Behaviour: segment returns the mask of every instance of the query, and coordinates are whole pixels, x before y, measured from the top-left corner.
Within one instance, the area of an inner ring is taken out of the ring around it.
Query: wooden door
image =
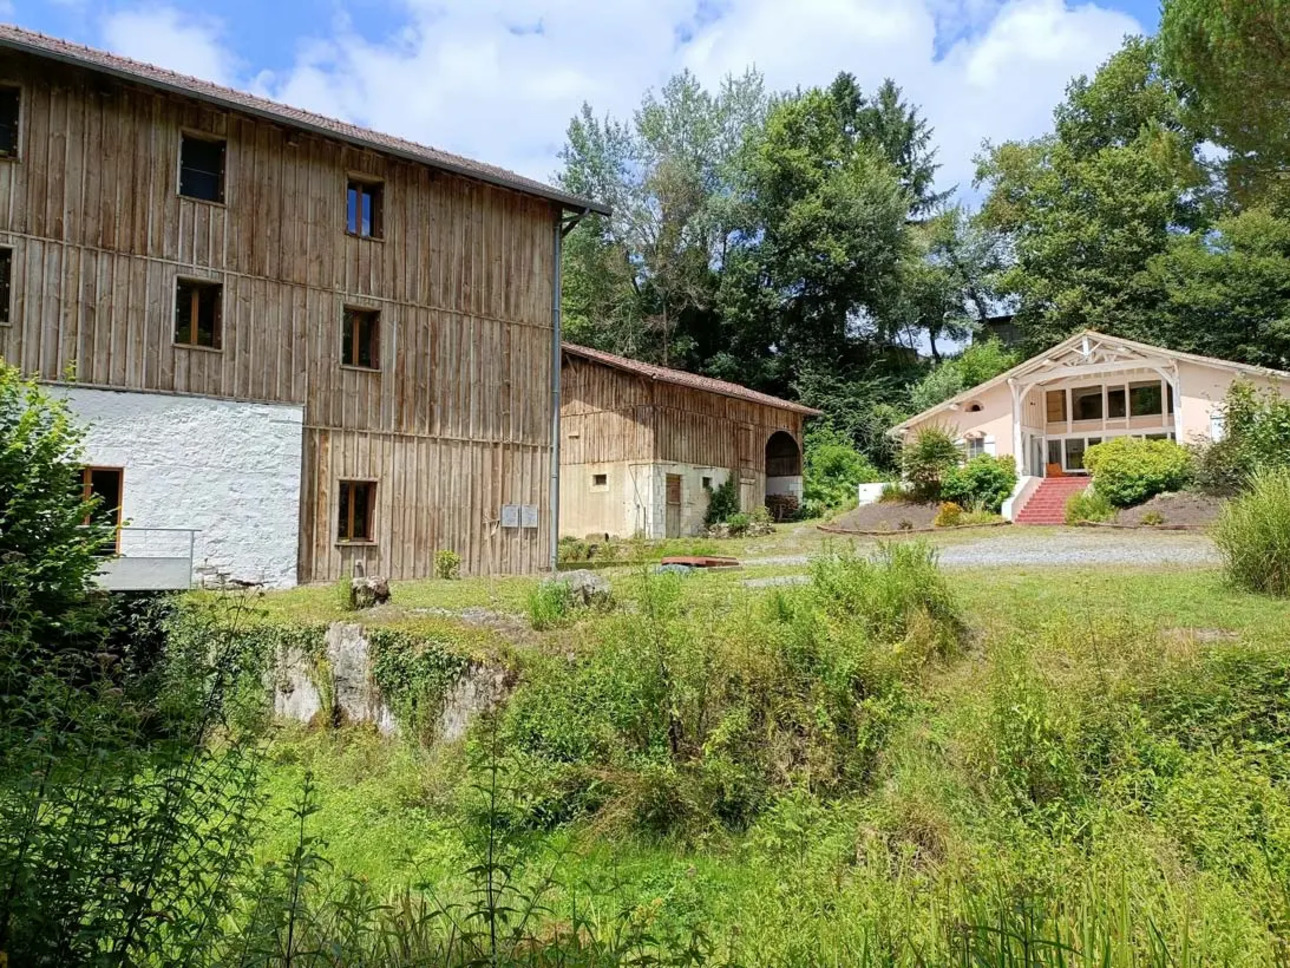
[[[682,476],[669,474],[666,478],[666,511],[665,536],[669,538],[681,537]]]

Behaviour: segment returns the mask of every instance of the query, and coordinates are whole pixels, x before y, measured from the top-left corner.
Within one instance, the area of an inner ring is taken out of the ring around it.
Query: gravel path
[[[1213,543],[1205,535],[1182,532],[1068,530],[1033,532],[1009,529],[1005,532],[940,547],[940,562],[947,567],[983,567],[1020,565],[1065,566],[1114,565],[1140,567],[1177,566],[1192,567],[1218,564],[1219,559]],[[808,556],[798,555],[743,560],[744,565],[791,567],[808,564]],[[774,579],[762,579],[764,584],[775,584]]]

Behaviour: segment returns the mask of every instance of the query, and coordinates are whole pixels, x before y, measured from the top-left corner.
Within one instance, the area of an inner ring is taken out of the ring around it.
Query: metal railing
[[[112,591],[186,590],[192,587],[197,529],[123,527],[118,529],[115,555],[107,556],[97,576],[102,587]]]

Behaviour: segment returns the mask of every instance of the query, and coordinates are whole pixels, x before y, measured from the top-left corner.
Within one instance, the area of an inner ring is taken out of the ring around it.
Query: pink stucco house
[[[1173,439],[1185,444],[1218,439],[1223,433],[1221,404],[1231,384],[1240,380],[1290,395],[1290,373],[1179,352],[1086,330],[987,382],[963,392],[894,427],[890,433],[902,439],[929,425],[940,425],[954,432],[968,454],[1012,455],[1016,460],[1020,479],[1017,490],[1004,508],[1004,515],[1015,520],[1042,485],[1051,490],[1078,489],[1084,472],[1083,456],[1088,446],[1122,435]]]

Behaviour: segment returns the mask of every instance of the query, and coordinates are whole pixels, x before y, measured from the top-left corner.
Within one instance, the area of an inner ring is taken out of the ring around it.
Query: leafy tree
[[[907,441],[901,452],[901,466],[905,478],[910,484],[916,499],[926,501],[935,500],[940,494],[942,482],[947,474],[959,466],[963,455],[955,443],[954,436],[947,428],[933,425],[922,428],[915,433],[912,440]]]
[[[1273,194],[1285,200],[1284,173],[1290,165],[1290,73],[1285,69],[1290,61],[1290,3],[1285,0],[1163,0],[1160,37],[1165,65],[1190,91],[1188,119],[1197,124],[1206,137],[1228,150],[1223,163],[1230,191],[1243,203]]]
[[[10,629],[21,623],[32,637],[48,644],[78,633],[89,619],[87,597],[100,562],[96,554],[110,534],[110,529],[93,521],[94,502],[85,500],[81,487],[83,433],[64,404],[33,380],[25,380],[17,369],[0,362],[0,625]]]
[[[1162,295],[1147,269],[1152,259],[1166,251],[1177,233],[1204,229],[1210,201],[1197,138],[1183,123],[1180,91],[1160,73],[1155,44],[1135,37],[1103,66],[1094,79],[1079,78],[1069,86],[1066,100],[1055,111],[1055,132],[1039,140],[991,147],[979,161],[978,181],[988,189],[979,223],[1008,236],[1016,260],[998,279],[1000,290],[1018,299],[1016,321],[1035,352],[1085,327],[1143,339],[1155,339]]]
[[[965,390],[983,383],[1008,370],[1020,362],[1020,353],[1006,348],[997,338],[971,344],[958,356],[947,359],[930,371],[910,392],[914,412],[920,412],[936,405]]]
[[[1158,337],[1176,349],[1280,369],[1290,367],[1290,221],[1264,209],[1252,209],[1218,221],[1211,233],[1178,235],[1148,264],[1150,282],[1162,295]]]
[[[880,481],[883,477],[847,436],[827,424],[822,423],[811,428],[806,435],[803,492],[805,510],[808,517],[817,517],[852,503],[856,496],[856,485]]]
[[[566,241],[564,306],[570,338],[635,357],[694,368],[719,347],[716,300],[731,230],[730,202],[737,158],[750,128],[760,126],[768,104],[759,74],[727,79],[716,94],[705,90],[689,72],[674,76],[657,95],[649,92],[629,123],[596,117],[588,104],[570,123],[559,182],[568,190],[602,199],[613,206],[613,217],[590,216]]]

